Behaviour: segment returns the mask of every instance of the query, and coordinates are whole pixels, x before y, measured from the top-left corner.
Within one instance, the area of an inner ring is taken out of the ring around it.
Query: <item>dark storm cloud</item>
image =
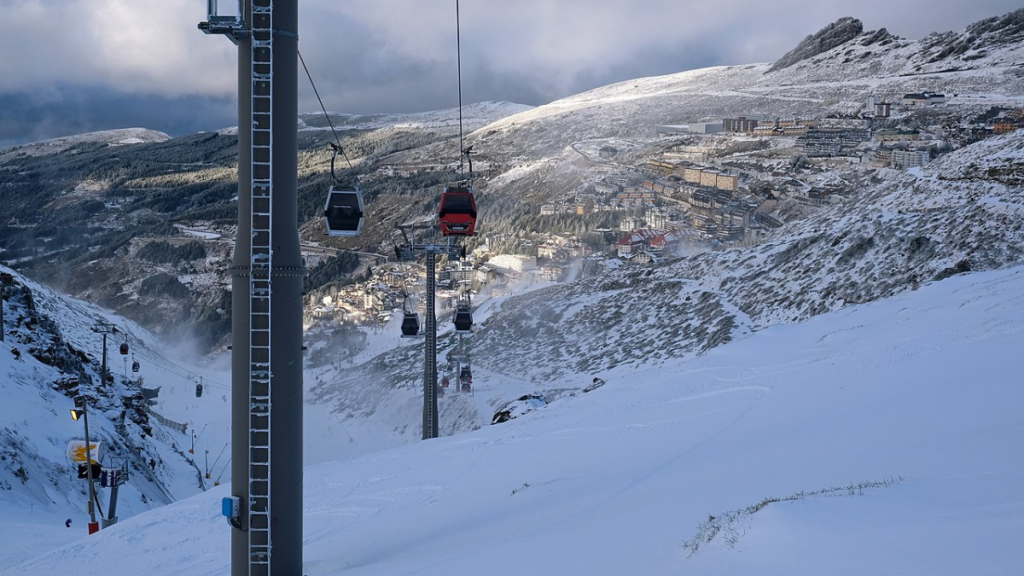
[[[122,94],[110,89],[88,89],[65,87],[44,100],[25,94],[0,94],[0,136],[9,143],[32,141],[87,132],[119,128],[143,127],[178,135],[237,124],[236,99],[198,95],[170,98],[153,95]]]
[[[712,2],[681,0],[460,0],[463,102],[494,100],[538,105],[609,83],[715,65],[774,61],[810,34],[843,16],[859,17],[868,31],[884,27],[893,33],[914,40],[934,31],[960,30],[975,21],[1019,9],[1019,0],[929,0],[820,2],[816,0],[719,0]],[[106,128],[142,126],[176,135],[234,125],[236,50],[226,39],[199,34],[195,24],[204,17],[206,2],[195,0],[130,1],[126,0],[0,0],[0,144]],[[408,112],[456,107],[458,103],[454,0],[300,0],[300,48],[328,110],[355,113]],[[300,69],[300,111],[315,112],[320,107]]]

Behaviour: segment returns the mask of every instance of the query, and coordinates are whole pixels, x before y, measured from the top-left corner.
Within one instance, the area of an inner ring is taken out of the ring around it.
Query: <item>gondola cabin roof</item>
[[[328,193],[327,199],[324,210],[324,217],[328,236],[345,237],[355,237],[360,235],[364,219],[364,207],[362,195],[358,188],[351,190],[343,190],[332,185]]]

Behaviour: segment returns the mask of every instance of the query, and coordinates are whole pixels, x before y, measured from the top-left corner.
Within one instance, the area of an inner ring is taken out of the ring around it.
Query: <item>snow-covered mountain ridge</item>
[[[775,70],[776,63],[722,66],[622,82],[581,93],[503,119],[474,133],[482,150],[511,146],[511,140],[529,143],[521,152],[528,158],[552,155],[572,142],[598,138],[639,138],[652,133],[655,125],[714,120],[741,114],[760,114],[772,117],[814,117],[837,111],[858,112],[871,94],[892,101],[908,93],[927,91],[948,93],[952,107],[978,110],[995,105],[1020,106],[1024,101],[1024,43],[1019,40],[1024,9],[1000,17],[980,21],[959,32],[936,33],[912,42],[881,31],[862,32],[823,52]],[[953,47],[971,45],[970,51]],[[529,126],[543,120],[543,126]]]

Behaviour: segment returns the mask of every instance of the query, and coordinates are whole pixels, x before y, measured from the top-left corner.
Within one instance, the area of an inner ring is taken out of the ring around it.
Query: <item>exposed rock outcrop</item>
[[[769,72],[780,70],[839,46],[855,38],[863,33],[863,25],[860,20],[850,17],[843,17],[812,35],[807,36],[796,48],[786,54],[773,65]]]

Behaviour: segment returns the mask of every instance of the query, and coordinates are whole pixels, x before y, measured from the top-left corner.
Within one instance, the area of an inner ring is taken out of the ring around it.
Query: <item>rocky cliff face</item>
[[[863,33],[863,25],[860,20],[850,17],[843,17],[814,34],[807,37],[793,50],[787,53],[772,66],[769,72],[783,69],[832,49],[849,41]]]

